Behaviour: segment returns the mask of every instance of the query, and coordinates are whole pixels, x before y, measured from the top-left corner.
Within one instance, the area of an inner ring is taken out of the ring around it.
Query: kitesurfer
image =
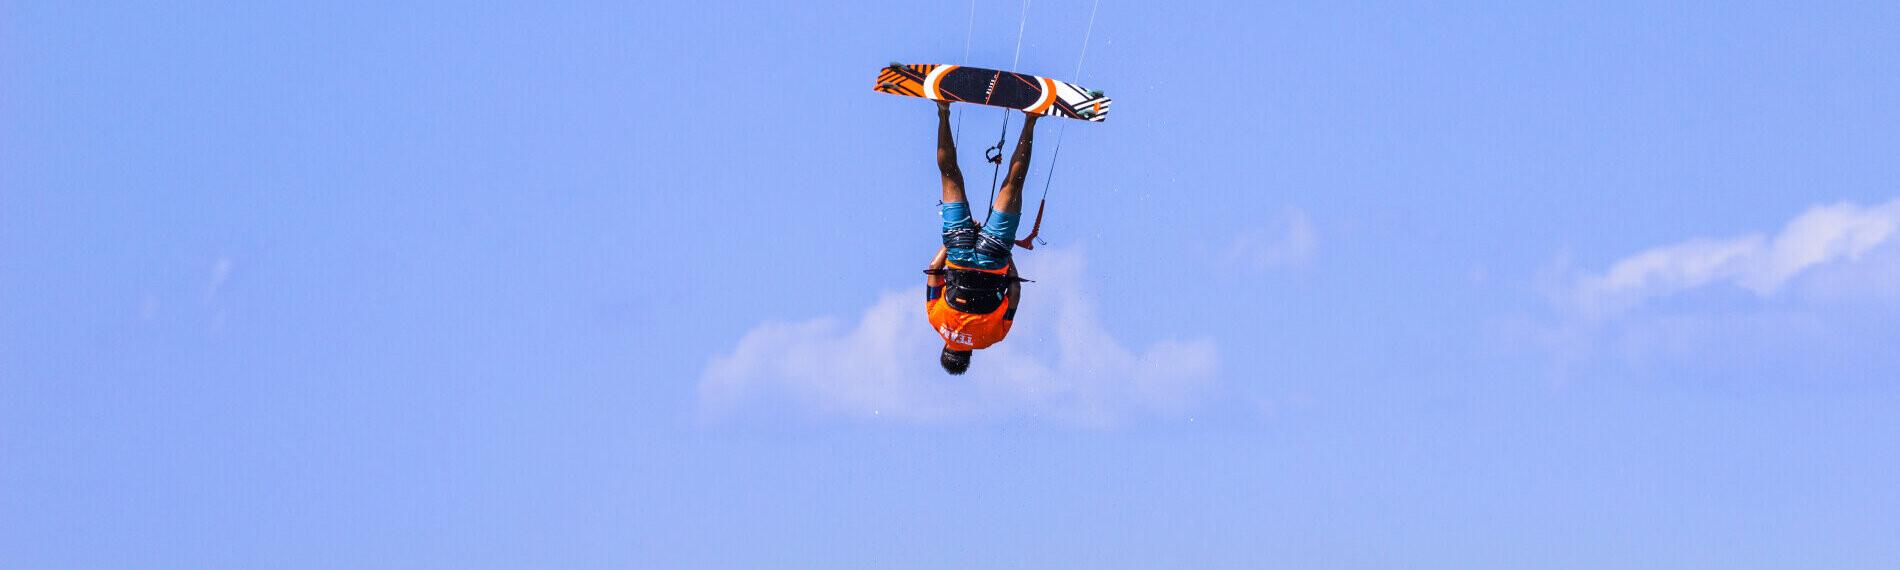
[[[1028,171],[1037,114],[1025,113],[1025,120],[1005,178],[991,206],[994,211],[980,227],[973,220],[957,158],[948,102],[939,101],[937,159],[942,179],[941,217],[943,245],[927,267],[927,311],[929,323],[945,341],[939,362],[947,373],[958,376],[968,370],[974,350],[992,346],[1007,336],[1020,303],[1021,285],[1011,254],[1021,216],[1023,183]]]

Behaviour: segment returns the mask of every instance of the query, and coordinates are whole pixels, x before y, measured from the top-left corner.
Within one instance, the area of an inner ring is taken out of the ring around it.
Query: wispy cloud
[[[1312,258],[1319,246],[1319,234],[1306,213],[1296,208],[1289,208],[1264,226],[1251,228],[1240,232],[1223,252],[1223,258],[1230,265],[1260,270],[1303,264]]]
[[[1775,231],[1720,238],[1694,238],[1645,250],[1618,260],[1599,271],[1556,270],[1551,276],[1554,314],[1542,319],[1523,315],[1497,322],[1501,341],[1537,347],[1557,360],[1560,376],[1587,365],[1677,366],[1684,370],[1719,370],[1738,376],[1760,376],[1777,367],[1806,376],[1825,373],[1840,377],[1890,377],[1900,361],[1884,348],[1900,327],[1892,316],[1900,309],[1900,198],[1873,206],[1839,203],[1812,206]],[[1688,299],[1698,293],[1724,290],[1731,294]]]
[[[1580,276],[1571,291],[1575,308],[1592,317],[1612,315],[1657,298],[1707,286],[1734,285],[1763,298],[1776,294],[1790,281],[1811,270],[1831,263],[1856,261],[1878,247],[1894,242],[1900,228],[1900,198],[1880,205],[1864,207],[1849,203],[1815,206],[1787,223],[1777,235],[1752,234],[1720,239],[1700,238],[1650,249],[1615,262],[1606,271]]]
[[[698,386],[703,413],[714,420],[753,409],[783,407],[815,414],[924,423],[957,422],[998,416],[1032,416],[1072,425],[1109,426],[1145,417],[1174,417],[1188,412],[1211,386],[1218,359],[1216,344],[1207,339],[1161,341],[1133,350],[1106,332],[1089,291],[1084,254],[1057,249],[1018,256],[1024,275],[1038,280],[1026,287],[1023,308],[1009,338],[998,346],[977,352],[970,373],[960,377],[947,376],[936,364],[941,341],[924,321],[921,290],[884,295],[853,321],[833,316],[793,323],[763,323],[746,333],[731,351],[711,359]]]

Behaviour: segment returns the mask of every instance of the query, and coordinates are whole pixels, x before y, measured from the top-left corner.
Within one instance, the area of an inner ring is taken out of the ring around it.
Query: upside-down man
[[[1022,187],[1029,166],[1036,114],[1025,113],[1025,122],[1004,181],[991,207],[995,210],[981,227],[974,222],[965,192],[950,124],[949,103],[938,102],[938,134],[937,159],[942,177],[942,246],[927,268],[927,319],[946,343],[939,358],[943,369],[956,376],[968,370],[974,350],[986,348],[1002,340],[1008,334],[1021,299],[1021,285],[1010,255],[1021,216]]]

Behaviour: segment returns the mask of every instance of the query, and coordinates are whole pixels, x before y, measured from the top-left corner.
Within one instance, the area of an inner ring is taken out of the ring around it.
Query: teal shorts
[[[1008,264],[1022,214],[994,211],[983,226],[978,226],[974,222],[967,202],[941,203],[942,235],[948,261],[962,266],[983,269],[1001,269]]]

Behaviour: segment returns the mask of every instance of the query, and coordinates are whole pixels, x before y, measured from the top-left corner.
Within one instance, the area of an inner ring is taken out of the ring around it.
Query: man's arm
[[[926,269],[926,282],[927,301],[936,300],[941,294],[941,290],[946,280],[942,273],[947,259],[947,248],[941,247]]]

